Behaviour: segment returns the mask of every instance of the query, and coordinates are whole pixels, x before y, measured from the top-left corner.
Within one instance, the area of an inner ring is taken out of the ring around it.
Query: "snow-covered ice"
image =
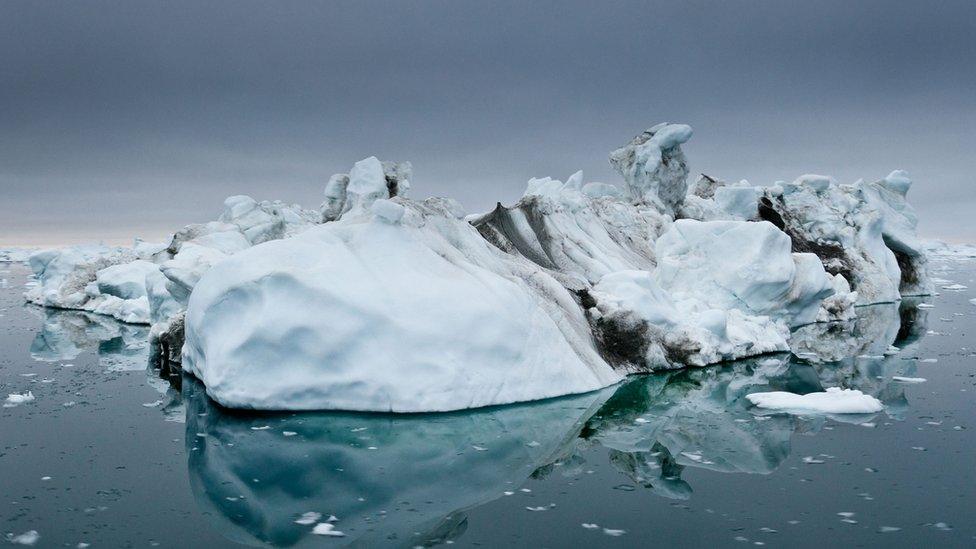
[[[586,320],[568,291],[538,267],[495,249],[470,225],[457,217],[452,203],[435,199],[420,203],[409,201],[390,203],[407,209],[399,223],[372,214],[349,217],[317,227],[289,239],[269,242],[230,256],[205,272],[191,294],[187,310],[183,367],[203,380],[211,397],[229,407],[272,409],[338,409],[409,412],[450,410],[537,399],[600,389],[621,379],[590,345]]]
[[[155,359],[179,363],[205,382],[212,397],[226,406],[267,409],[337,409],[414,412],[448,410],[530,400],[594,390],[618,382],[625,374],[708,364],[791,349],[803,357],[817,349],[817,334],[824,331],[822,349],[832,353],[831,330],[810,329],[791,336],[790,328],[833,321],[851,322],[863,311],[853,306],[896,301],[933,290],[927,257],[969,258],[969,249],[918,240],[917,216],[905,198],[913,182],[898,169],[877,182],[844,184],[828,176],[811,174],[766,186],[727,182],[703,175],[688,189],[689,162],[681,148],[694,133],[688,125],[664,123],[650,128],[609,156],[623,184],[587,182],[579,171],[562,181],[547,177],[531,178],[519,202],[467,217],[461,205],[451,199],[407,199],[413,174],[410,162],[383,162],[371,156],[327,180],[318,210],[240,195],[228,197],[217,220],[183,227],[163,245],[136,240],[132,247],[80,246],[34,253],[29,259],[36,279],[25,294],[28,301],[51,307],[78,309],[152,326],[149,334]],[[943,289],[965,289],[945,281]],[[885,348],[860,354],[883,355]]]

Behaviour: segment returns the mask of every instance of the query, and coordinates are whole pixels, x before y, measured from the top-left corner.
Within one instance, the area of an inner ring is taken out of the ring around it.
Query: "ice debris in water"
[[[916,377],[893,376],[892,379],[897,382],[906,383],[922,383],[927,381],[926,378]]]
[[[310,525],[315,523],[322,517],[321,513],[315,512],[307,512],[302,514],[301,518],[294,520],[295,524],[306,525]]]
[[[36,544],[39,541],[40,537],[39,533],[35,530],[31,530],[15,536],[11,534],[8,534],[8,539],[12,544],[32,546]]]
[[[8,394],[3,406],[8,408],[31,402],[35,400],[35,397],[31,391],[21,394],[15,393]]]
[[[335,529],[335,527],[332,523],[324,522],[316,525],[312,530],[312,534],[325,536],[336,537],[344,537],[345,533]]]
[[[837,414],[860,413],[874,413],[883,410],[883,405],[879,400],[856,389],[842,389],[838,387],[832,387],[823,392],[818,392],[802,395],[781,391],[754,393],[745,396],[751,403],[759,408],[777,410],[795,414],[810,413]]]

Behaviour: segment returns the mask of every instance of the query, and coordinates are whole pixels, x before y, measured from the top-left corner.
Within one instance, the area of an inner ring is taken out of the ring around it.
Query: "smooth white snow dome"
[[[408,412],[443,411],[539,399],[589,391],[611,384],[622,378],[594,353],[581,356],[560,325],[571,322],[561,310],[541,300],[527,282],[512,275],[507,257],[484,241],[470,224],[438,213],[425,218],[409,209],[410,219],[397,224],[403,205],[377,199],[378,215],[346,219],[314,228],[294,238],[266,243],[226,258],[204,274],[193,290],[187,310],[183,367],[203,380],[211,397],[227,407],[298,410],[327,409]],[[545,285],[571,299],[557,283],[546,281],[540,270],[534,284]]]

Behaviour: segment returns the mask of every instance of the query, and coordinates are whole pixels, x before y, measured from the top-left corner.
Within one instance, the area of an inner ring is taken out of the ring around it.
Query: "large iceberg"
[[[36,253],[30,258],[36,280],[26,296],[33,303],[110,315],[126,322],[149,324],[154,359],[179,364],[205,382],[209,395],[227,407],[266,409],[336,409],[409,412],[438,411],[510,403],[594,390],[617,382],[626,374],[707,364],[795,349],[790,330],[814,323],[854,320],[859,306],[930,292],[925,246],[914,236],[918,218],[905,199],[912,181],[900,170],[875,183],[843,185],[826,176],[804,175],[792,182],[761,186],[702,176],[689,188],[689,165],[682,148],[693,133],[687,125],[666,123],[653,126],[610,155],[610,162],[623,178],[622,186],[586,181],[580,171],[563,180],[532,178],[518,203],[469,216],[451,199],[410,200],[412,165],[369,157],[327,180],[322,206],[315,210],[242,196],[229,197],[218,220],[183,227],[164,246],[138,242],[132,248],[80,247]]]

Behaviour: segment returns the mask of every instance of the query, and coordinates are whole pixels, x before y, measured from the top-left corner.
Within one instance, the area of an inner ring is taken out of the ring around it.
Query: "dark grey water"
[[[946,291],[925,301],[862,308],[857,323],[811,326],[794,335],[799,356],[777,355],[716,367],[634,378],[602,392],[545,402],[451,414],[410,416],[347,414],[236,414],[215,407],[191,378],[162,379],[147,367],[146,330],[84,313],[40,309],[20,303],[26,268],[0,264],[0,394],[33,392],[35,401],[0,409],[0,531],[9,538],[36,529],[39,546],[143,547],[209,547],[247,545],[315,545],[410,546],[450,543],[465,546],[790,546],[974,546],[976,499],[976,309],[973,291]],[[858,388],[881,399],[887,408],[880,414],[828,418],[755,413],[743,396],[762,390],[818,391],[831,386]],[[975,288],[976,263],[936,262],[938,277]],[[309,511],[334,516],[342,538],[311,535],[312,526],[293,522]],[[893,381],[893,376],[924,377],[927,382],[912,384]],[[897,355],[881,356],[891,343],[902,349]]]

